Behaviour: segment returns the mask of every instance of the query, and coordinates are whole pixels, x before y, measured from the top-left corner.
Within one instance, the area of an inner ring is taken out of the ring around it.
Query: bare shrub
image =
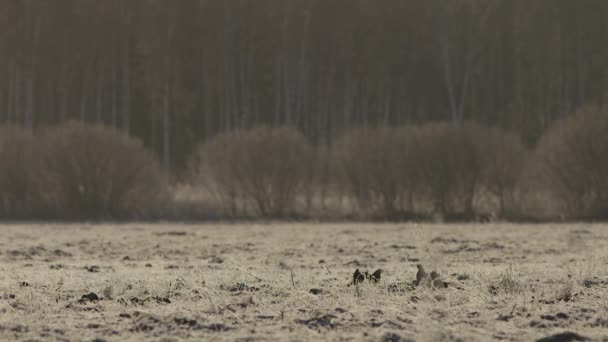
[[[86,125],[78,123],[69,123],[50,130],[47,136],[42,141],[44,148],[42,167],[36,177],[45,203],[60,218],[103,218],[136,217],[156,208],[167,196],[167,179],[154,155],[143,147],[141,142],[117,130],[97,125]]]
[[[230,208],[232,214],[237,214],[239,199],[252,207],[257,214],[263,217],[283,217],[295,214],[298,195],[302,193],[310,178],[310,165],[314,163],[314,150],[304,136],[295,129],[284,127],[280,128],[259,127],[246,131],[238,131],[219,135],[199,147],[191,163],[196,182],[209,190]]]
[[[445,219],[474,219],[474,197],[479,188],[482,179],[483,159],[483,152],[481,148],[484,127],[471,123],[465,123],[461,126],[457,126],[447,123],[431,123],[420,128],[421,139],[418,165],[421,169],[421,182],[427,187],[433,202],[435,211],[443,215]]]
[[[353,198],[361,210],[373,213],[380,212],[386,218],[391,218],[398,210],[398,204],[408,182],[405,176],[409,166],[400,142],[403,141],[395,129],[388,127],[362,127],[353,129],[335,142],[333,147],[334,155],[340,166],[338,179],[341,179],[341,186],[344,192]]]
[[[39,204],[39,198],[34,179],[33,172],[39,168],[40,157],[35,138],[32,134],[16,126],[0,127],[0,215],[5,218],[20,218],[35,215]]]
[[[237,216],[239,213],[238,207],[239,201],[242,197],[242,192],[237,182],[238,178],[238,169],[239,151],[243,149],[236,133],[235,132],[218,134],[203,144],[199,145],[195,152],[189,161],[189,168],[190,178],[195,185],[200,186],[209,192],[213,197],[217,199],[225,210],[233,217]]]
[[[500,217],[505,218],[513,217],[521,214],[517,199],[520,182],[523,174],[525,165],[529,157],[529,152],[523,145],[520,137],[513,133],[497,128],[486,127],[479,142],[482,150],[483,163],[482,174],[484,188],[492,195],[498,199],[498,212]]]
[[[543,137],[539,143],[537,150],[537,156],[543,174],[544,186],[552,192],[559,200],[568,216],[575,218],[606,219],[608,211],[608,153],[608,112],[605,108],[587,107],[580,110],[573,116],[562,119],[555,124]]]

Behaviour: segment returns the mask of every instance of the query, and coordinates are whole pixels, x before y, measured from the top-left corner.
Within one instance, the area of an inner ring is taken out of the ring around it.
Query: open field
[[[567,331],[574,332],[593,340],[608,340],[608,226],[587,224],[529,225],[336,224],[332,225],[295,224],[183,225],[3,225],[0,237],[0,340],[58,341],[195,340],[268,341],[362,340],[367,341],[478,341],[496,340],[529,341]],[[418,264],[439,272],[449,284],[447,290],[413,286]],[[379,283],[364,282],[352,287],[352,272],[357,269],[373,271],[378,268],[385,270]]]

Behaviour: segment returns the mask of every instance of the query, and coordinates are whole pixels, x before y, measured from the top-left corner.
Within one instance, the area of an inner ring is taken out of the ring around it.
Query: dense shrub
[[[543,137],[539,143],[537,153],[543,175],[544,184],[560,201],[566,214],[573,218],[608,219],[608,157],[608,109],[595,107],[587,107],[582,109],[573,116],[562,119],[555,124]]]
[[[297,200],[310,179],[310,166],[314,161],[314,150],[301,133],[294,129],[285,127],[281,128],[259,127],[244,131],[238,131],[219,135],[200,146],[190,164],[196,181],[218,197],[230,210],[232,214],[237,214],[239,203],[252,207],[255,213],[263,217],[284,217],[295,214],[297,207]]]
[[[61,218],[79,218],[96,219],[105,218],[134,217],[145,215],[146,211],[156,209],[167,196],[167,187],[166,178],[155,156],[143,147],[141,142],[117,130],[101,126],[76,123],[69,123],[50,130],[42,140],[44,154],[40,171],[37,175],[40,194],[49,209]]]
[[[34,174],[39,167],[40,157],[35,138],[28,132],[20,128],[11,126],[11,127],[0,127],[0,216],[4,218],[22,218],[30,216],[40,209],[39,207],[40,203]]]

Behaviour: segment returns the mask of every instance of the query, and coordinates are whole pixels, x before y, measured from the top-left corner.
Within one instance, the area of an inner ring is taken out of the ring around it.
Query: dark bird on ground
[[[381,275],[383,271],[382,269],[378,269],[370,275],[368,275],[368,279],[371,281],[376,283],[380,281]]]
[[[420,264],[417,265],[418,271],[416,277],[416,285],[418,286],[425,285],[429,283],[429,276],[422,265]]]
[[[374,273],[370,274],[366,271],[363,273],[358,270],[360,269],[356,269],[353,275],[353,284],[357,284],[362,282],[366,280],[366,279],[371,282],[376,283],[380,281],[383,270],[381,269],[377,269]]]
[[[448,283],[442,280],[441,276],[438,272],[434,271],[431,272],[430,275],[425,271],[424,267],[420,264],[417,265],[418,271],[416,277],[416,286],[425,286],[435,288],[448,288]]]
[[[441,279],[441,275],[437,272],[436,271],[432,271],[430,275],[431,280],[432,282],[432,286],[435,288],[447,288],[449,284]]]
[[[355,285],[364,281],[365,279],[365,275],[358,270],[360,269],[356,269],[353,275],[353,284],[355,284]]]

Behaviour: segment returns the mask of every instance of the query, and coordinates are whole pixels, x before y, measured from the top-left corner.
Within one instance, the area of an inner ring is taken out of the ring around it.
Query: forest
[[[33,129],[73,120],[110,125],[138,138],[159,156],[166,171],[182,175],[196,146],[217,133],[236,131],[261,125],[295,127],[316,146],[326,146],[353,127],[369,125],[398,125],[445,121],[458,125],[465,121],[474,121],[516,132],[526,146],[534,146],[555,120],[570,115],[583,105],[603,106],[608,99],[608,46],[604,43],[608,32],[608,2],[601,0],[570,1],[566,0],[378,0],[305,0],[189,0],[173,1],[151,0],[58,0],[54,1],[2,0],[0,10],[0,121]]]

